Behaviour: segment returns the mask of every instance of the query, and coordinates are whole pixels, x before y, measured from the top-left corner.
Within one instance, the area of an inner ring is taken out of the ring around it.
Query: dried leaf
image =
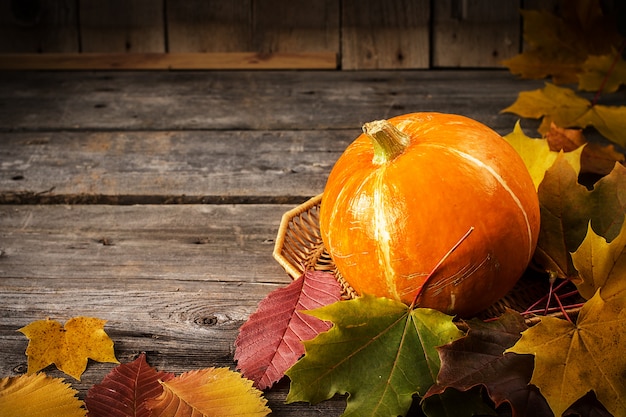
[[[577,78],[588,55],[592,54],[599,55],[609,53],[612,47],[616,48],[621,43],[621,37],[618,32],[613,18],[603,14],[598,0],[571,0],[561,2],[561,15],[555,15],[544,10],[522,10],[524,39],[528,46],[523,53],[503,62],[513,74],[517,74],[524,78],[544,78],[551,75],[554,82],[559,84],[576,83]]]
[[[77,398],[78,391],[73,389],[61,379],[49,377],[42,373],[30,375],[25,375],[0,379],[0,416],[68,417],[86,417],[86,412],[82,401]]]
[[[545,137],[549,145],[551,151],[557,152],[561,151],[568,152],[574,151],[587,143],[587,142],[582,133],[582,129],[570,129],[558,127],[557,125],[552,122],[548,131],[546,132]]]
[[[617,91],[621,85],[626,84],[626,62],[615,49],[611,54],[589,56],[582,66],[582,72],[578,75],[579,83],[579,89],[586,91],[598,91],[602,88],[602,93],[612,93]]]
[[[583,306],[575,325],[566,320],[550,317],[542,317],[541,322],[522,333],[522,338],[511,348],[506,351],[521,354],[531,354],[535,356],[535,368],[530,382],[538,387],[555,414],[559,416],[577,400],[593,390],[601,403],[614,415],[622,415],[626,407],[626,387],[623,376],[626,371],[626,357],[623,353],[623,347],[626,340],[626,297],[617,298],[610,301],[604,301],[598,292]]]
[[[578,249],[572,253],[572,260],[583,281],[577,284],[580,294],[587,299],[591,298],[599,289],[604,300],[626,296],[626,223],[624,221],[620,234],[609,243],[601,236],[597,235],[589,225],[587,235]]]
[[[160,381],[168,381],[175,377],[173,373],[158,372],[146,363],[145,354],[141,354],[135,361],[115,367],[104,379],[101,383],[93,386],[89,389],[85,401],[90,417],[151,417],[150,411],[146,408],[145,403],[148,399],[155,398],[164,391]]]
[[[332,274],[318,271],[307,271],[304,275],[287,286],[273,291],[260,303],[257,310],[241,328],[235,343],[235,359],[238,363],[238,368],[244,376],[252,380],[259,389],[265,389],[283,377],[285,372],[304,354],[303,340],[310,340],[318,334],[329,329],[332,324],[302,313],[303,310],[308,310],[328,305],[341,299],[342,288]]]
[[[551,123],[568,128],[576,127],[581,128],[592,126],[596,128],[600,134],[619,145],[626,146],[626,106],[614,106],[592,105],[587,99],[577,96],[573,90],[556,86],[547,82],[543,89],[524,92],[520,92],[517,99],[513,104],[502,111],[513,113],[523,117],[539,119],[544,117],[539,130],[542,134],[547,132]]]
[[[513,131],[504,137],[507,142],[512,145],[523,160],[537,189],[543,180],[546,172],[554,163],[559,155],[559,153],[552,150],[547,139],[537,139],[526,136],[520,126],[519,122],[517,122]],[[583,148],[581,148],[566,153],[562,156],[574,169],[577,174],[580,169],[580,156]]]
[[[602,177],[611,173],[615,166],[616,162],[623,164],[626,160],[625,155],[617,151],[613,145],[602,145],[595,142],[591,142],[586,145],[583,150],[580,163],[581,167],[581,173],[585,173],[598,175]]]
[[[304,401],[314,403],[330,398],[337,393],[342,394],[349,393],[344,416],[375,416],[404,415],[410,407],[414,394],[424,395],[436,379],[440,363],[436,347],[450,342],[463,335],[452,322],[452,318],[435,310],[420,308],[412,310],[401,302],[365,295],[354,300],[344,301],[308,312],[318,318],[331,321],[335,324],[330,330],[305,343],[306,355],[287,371],[292,383],[286,402]]]
[[[489,396],[498,407],[507,401],[511,406],[514,416],[553,417],[546,401],[533,386],[529,385],[534,365],[533,357],[529,355],[520,355],[512,353],[504,353],[506,349],[512,346],[519,340],[521,332],[528,328],[520,314],[509,310],[496,321],[486,323],[477,319],[468,322],[469,330],[466,336],[440,348],[441,367],[436,383],[428,392],[426,397],[444,392],[448,392],[450,388],[465,391],[477,386],[485,386]]]
[[[538,265],[543,269],[563,278],[576,276],[576,272],[571,260],[570,253],[578,247],[584,238],[588,222],[592,215],[593,206],[588,196],[589,193],[586,188],[577,182],[578,175],[561,154],[551,168],[547,171],[538,191],[540,205],[541,225],[534,261]]]
[[[267,401],[262,397],[262,393],[252,386],[252,381],[245,379],[238,373],[231,371],[226,368],[207,368],[202,370],[187,372],[171,380],[162,382],[164,389],[160,396],[147,401],[146,407],[151,410],[153,417],[229,417],[233,416],[250,417],[264,417],[272,411],[266,406]]]
[[[76,317],[67,321],[64,327],[57,321],[47,319],[33,322],[18,330],[30,340],[26,352],[28,356],[28,374],[34,373],[54,363],[58,369],[78,380],[86,368],[89,358],[101,362],[119,363],[115,357],[113,343],[104,330],[105,320],[88,317]]]

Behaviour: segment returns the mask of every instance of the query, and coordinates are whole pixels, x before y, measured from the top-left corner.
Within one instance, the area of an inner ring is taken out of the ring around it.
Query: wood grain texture
[[[72,53],[38,54],[0,54],[0,70],[192,70],[273,69],[336,69],[337,65],[336,54],[328,52],[288,53],[278,53],[264,54],[253,52],[209,52],[203,53],[181,52],[179,53]]]
[[[79,0],[81,43],[81,52],[93,53],[134,52],[140,53],[153,52],[165,52],[165,35],[163,9],[163,0],[111,0],[103,2],[87,0]]]
[[[322,52],[339,53],[339,3],[335,0],[320,0],[316,1],[296,0],[255,0],[253,4],[253,33],[252,44],[253,50],[263,53],[284,52]]]
[[[0,53],[70,53],[79,51],[79,38],[77,2],[73,0],[43,1],[22,1],[0,0]]]
[[[510,132],[517,117],[499,112],[516,100],[518,92],[542,87],[543,81],[520,81],[506,71],[348,71],[240,72],[216,71],[212,72],[157,72],[148,74],[140,72],[89,72],[65,73],[9,72],[0,73],[0,129],[13,131],[18,130],[197,130],[281,130],[352,129],[359,131],[363,123],[409,112],[424,111],[452,112],[474,118],[501,132]]]
[[[0,133],[0,151],[3,163],[0,167],[0,201],[7,203],[28,202],[28,196],[38,198],[29,202],[94,202],[118,204],[130,204],[134,202],[169,203],[215,203],[253,201],[301,201],[322,191],[328,174],[333,164],[349,143],[360,133],[357,129],[324,131],[189,131],[147,132],[143,131],[121,132],[64,132]]]
[[[519,12],[521,5],[519,1],[479,0],[444,0],[433,2],[433,21],[432,44],[433,67],[500,67],[502,61],[519,53],[521,40],[520,32],[521,18]]]
[[[341,61],[342,69],[350,70],[369,69],[406,69],[427,68],[429,64],[429,32],[430,2],[426,0],[411,1],[399,0],[388,1],[366,0],[343,0],[342,5],[342,52]]]
[[[252,0],[233,1],[211,0],[166,0],[166,10],[168,41],[168,51],[176,53],[181,52],[243,52],[252,51]]]

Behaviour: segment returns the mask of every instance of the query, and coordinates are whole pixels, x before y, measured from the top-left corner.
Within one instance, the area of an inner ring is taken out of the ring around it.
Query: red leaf
[[[150,412],[145,406],[146,400],[156,397],[162,393],[163,388],[159,381],[167,381],[175,377],[173,373],[158,372],[146,363],[145,354],[141,354],[136,360],[130,363],[117,366],[103,379],[102,383],[95,385],[89,389],[85,401],[90,417],[150,417]]]
[[[342,288],[331,273],[318,271],[306,271],[304,275],[287,286],[271,292],[265,299],[260,302],[257,311],[251,315],[241,328],[235,343],[235,358],[238,362],[238,368],[244,376],[253,381],[257,388],[266,389],[283,377],[286,370],[290,368],[304,353],[303,341],[310,340],[318,334],[327,330],[331,327],[330,323],[302,313],[301,310],[310,310],[330,304],[340,300]]]

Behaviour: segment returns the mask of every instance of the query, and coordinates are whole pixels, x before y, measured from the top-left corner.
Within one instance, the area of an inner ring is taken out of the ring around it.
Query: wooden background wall
[[[78,58],[95,57],[109,60],[99,65],[157,67],[160,59],[167,59],[166,67],[185,67],[183,63],[174,64],[171,57],[195,61],[197,68],[264,67],[258,63],[273,63],[274,67],[359,69],[412,69],[458,67],[499,67],[501,61],[518,53],[522,47],[520,8],[555,8],[558,1],[524,0],[105,0],[0,0],[0,67],[26,67],[35,60],[45,67],[80,66]]]

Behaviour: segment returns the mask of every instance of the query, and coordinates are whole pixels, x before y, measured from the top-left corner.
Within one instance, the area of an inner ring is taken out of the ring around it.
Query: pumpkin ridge
[[[385,193],[380,192],[382,186],[385,182],[384,177],[385,166],[381,166],[376,172],[376,177],[372,180],[377,182],[373,195],[374,219],[374,232],[376,236],[377,245],[377,249],[383,256],[378,258],[385,273],[385,284],[390,294],[399,299],[397,288],[395,284],[395,271],[391,263],[392,255],[392,239],[387,221],[387,217],[388,211],[386,207]]]
[[[502,176],[491,166],[484,163],[484,162],[469,154],[455,149],[446,147],[432,143],[429,143],[424,145],[447,150],[454,153],[466,160],[483,169],[490,173],[493,177],[511,197],[522,214],[525,222],[528,236],[528,260],[532,259],[533,253],[532,242],[533,238],[532,229],[528,215],[522,203],[513,190],[509,186]]]

